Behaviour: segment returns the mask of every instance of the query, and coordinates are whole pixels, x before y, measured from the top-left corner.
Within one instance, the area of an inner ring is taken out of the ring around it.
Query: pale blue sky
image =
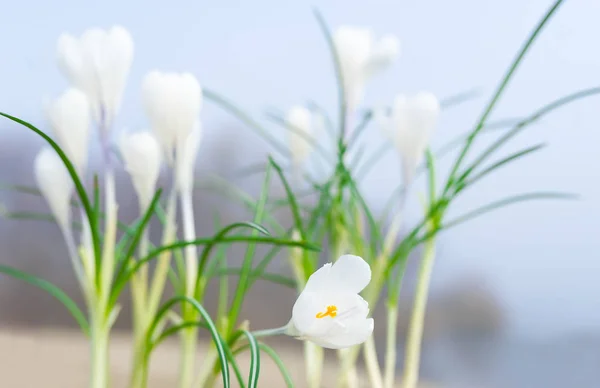
[[[7,2],[3,8],[0,42],[4,54],[0,62],[0,110],[40,123],[42,96],[58,94],[66,84],[55,66],[55,41],[62,31],[79,34],[87,27],[121,24],[130,30],[136,43],[134,63],[118,125],[138,128],[146,125],[139,100],[141,79],[149,69],[192,71],[202,84],[225,94],[255,115],[272,105],[283,109],[312,97],[334,111],[335,105],[335,85],[326,48],[310,9],[317,4],[331,25],[348,24],[371,26],[376,33],[396,33],[402,41],[402,54],[395,66],[368,86],[367,103],[386,103],[398,92],[414,92],[425,88],[443,97],[476,87],[483,91],[481,97],[443,114],[434,144],[440,144],[471,126],[521,43],[551,2],[546,0],[466,1],[295,1],[127,1],[108,0],[92,2],[23,0]],[[441,238],[435,284],[437,288],[464,274],[485,275],[510,309],[513,326],[519,334],[550,335],[573,330],[600,328],[600,239],[600,192],[597,145],[600,140],[600,98],[590,98],[551,115],[510,144],[505,152],[543,141],[550,143],[547,149],[482,182],[453,208],[454,215],[507,194],[533,190],[561,190],[579,193],[583,199],[569,203],[531,203],[504,210],[447,233]],[[598,47],[600,4],[597,0],[566,1],[519,71],[493,117],[521,116],[560,96],[579,89],[600,84],[600,51]],[[234,120],[207,102],[203,115],[207,138],[201,149],[208,150],[229,134]],[[382,202],[391,188],[397,162],[392,153],[368,179],[369,199]],[[22,130],[10,124],[2,124],[2,136],[24,135]],[[382,141],[378,128],[370,127],[369,142],[375,145]],[[238,164],[261,159],[262,152],[239,156]],[[253,134],[236,134],[237,138],[262,146]]]

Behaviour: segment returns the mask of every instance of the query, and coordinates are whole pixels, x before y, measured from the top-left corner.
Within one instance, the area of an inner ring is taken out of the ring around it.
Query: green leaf
[[[329,157],[328,153],[318,141],[308,133],[301,129],[294,126],[289,125],[284,118],[276,114],[272,113],[268,113],[267,117],[275,123],[290,131],[299,136],[313,147],[317,152],[324,160],[333,164],[333,160]]]
[[[0,209],[0,216],[8,219],[25,220],[44,221],[56,224],[56,221],[53,215],[49,213],[30,212],[24,211],[18,211],[12,212],[5,209]],[[73,221],[70,226],[75,230],[81,230],[82,226],[80,222]]]
[[[346,127],[347,106],[344,76],[342,70],[341,62],[330,31],[326,22],[318,10],[314,9],[314,14],[328,46],[333,64],[336,77],[338,93],[339,115],[339,123],[340,131],[339,144],[341,149],[345,135]]]
[[[63,304],[75,319],[86,336],[89,336],[89,325],[84,314],[77,305],[66,293],[56,286],[45,280],[35,276],[5,265],[0,265],[0,272],[19,280],[26,282],[45,291]]]
[[[97,221],[91,204],[81,180],[79,178],[74,166],[61,148],[55,141],[42,131],[29,123],[16,117],[0,112],[0,115],[20,124],[30,129],[44,139],[57,153],[60,158],[63,162],[75,186],[76,191],[85,211],[90,227],[94,250],[95,264],[97,268],[100,268],[100,235],[97,226]],[[100,272],[98,269],[97,273],[96,282],[98,282]]]
[[[150,325],[146,336],[146,340],[150,346],[151,339],[158,324],[164,315],[175,305],[179,303],[187,303],[200,314],[206,324],[216,348],[221,366],[221,372],[224,388],[230,388],[230,383],[229,372],[227,355],[225,350],[228,346],[226,342],[221,338],[212,319],[202,305],[192,298],[187,296],[179,295],[168,300],[158,311]]]
[[[545,199],[558,200],[573,200],[579,198],[576,194],[556,192],[534,192],[532,193],[528,193],[511,196],[488,204],[471,211],[448,222],[442,226],[442,229],[447,229],[460,224],[471,219],[475,218],[497,209],[510,205],[528,201]]]
[[[584,89],[560,98],[544,106],[528,117],[520,121],[510,130],[493,143],[485,150],[481,154],[461,175],[461,177],[467,177],[480,165],[495,151],[512,138],[531,124],[557,109],[571,103],[581,99],[600,94],[600,87],[593,87],[595,88]]]
[[[212,189],[216,191],[220,194],[226,196],[231,199],[239,202],[254,214],[256,211],[256,202],[254,198],[246,192],[221,177],[216,176],[212,176],[209,180],[205,181],[203,186],[196,186],[198,187],[206,189]],[[269,225],[273,229],[278,233],[281,233],[285,230],[276,219],[267,212],[265,214],[265,220]],[[268,163],[267,167],[271,165]]]
[[[526,156],[544,148],[546,145],[545,143],[542,143],[529,147],[517,152],[510,155],[496,162],[473,177],[474,178],[469,179],[463,183],[460,187],[461,192],[464,187],[470,187],[470,186],[490,173],[510,163],[519,159],[524,156]],[[466,172],[460,179],[459,177],[459,182],[463,182],[469,176]]]
[[[160,198],[162,191],[161,189],[158,189],[154,195],[150,204],[136,228],[131,242],[123,260],[120,262],[118,270],[116,272],[116,280],[122,275],[129,264],[130,260],[133,256],[138,245],[141,239],[143,232],[148,224],[151,218],[155,211],[156,206]]]
[[[315,102],[316,101],[308,100],[307,105],[308,109],[312,111],[314,115],[315,113],[323,117],[326,131],[327,131],[331,139],[336,140],[335,128],[332,121],[327,112],[324,108]]]
[[[251,277],[268,281],[272,283],[282,285],[294,289],[296,288],[296,283],[294,279],[279,274],[260,272],[255,270],[250,273]],[[218,277],[238,275],[238,277],[242,272],[242,268],[233,268],[229,268],[223,269],[217,271],[214,276],[220,276]]]
[[[209,238],[198,239],[191,241],[180,241],[172,244],[160,246],[152,251],[145,257],[137,261],[124,275],[119,278],[113,287],[113,298],[118,298],[125,285],[131,278],[142,266],[155,259],[162,253],[167,251],[171,251],[183,248],[189,245],[197,245],[197,246],[209,244],[216,242],[219,243],[249,243],[279,245],[283,246],[296,247],[315,251],[319,251],[321,247],[301,241],[280,239],[280,238],[256,236],[227,236],[219,239]]]
[[[259,348],[269,355],[270,357],[275,363],[280,371],[281,374],[284,379],[287,388],[292,388],[294,387],[292,379],[289,372],[285,366],[285,363],[281,359],[274,349],[264,343],[259,343]]]
[[[213,101],[215,103],[232,114],[252,129],[282,155],[287,157],[291,157],[291,153],[288,147],[275,138],[259,124],[247,114],[225,98],[213,91],[205,88],[203,88],[203,96],[209,100]]]
[[[259,375],[260,371],[260,353],[258,343],[253,334],[246,330],[242,330],[243,335],[245,335],[249,342],[251,354],[251,359],[249,375],[248,382],[248,388],[256,388],[258,384]]]
[[[300,215],[298,204],[293,192],[289,183],[285,177],[281,168],[272,158],[269,158],[269,163],[272,165],[284,186],[288,199],[294,220],[294,224],[303,241],[305,238],[305,232],[303,226],[302,219]]]
[[[241,308],[249,287],[254,255],[256,248],[256,244],[252,243],[248,243],[242,264],[238,282],[231,305],[227,320],[229,327],[227,334],[229,338],[233,333],[233,329],[237,321]],[[270,187],[271,177],[271,166],[265,172],[265,176],[261,190],[254,217],[254,222],[261,223],[264,217]],[[254,231],[252,236],[255,236]]]
[[[482,129],[499,100],[505,89],[508,85],[514,74],[535,40],[562,3],[563,0],[557,0],[549,9],[524,43],[498,86],[494,94],[481,115],[476,125],[468,139],[463,149],[456,160],[451,169],[444,192],[445,194],[449,189],[456,177],[456,174],[473,143],[476,137]]]
[[[382,241],[379,228],[377,223],[365,200],[362,196],[355,182],[348,171],[346,171],[345,174],[347,178],[352,194],[357,200],[365,214],[368,222],[371,235],[370,237],[371,243],[371,250],[374,255],[377,251],[377,247],[380,247]]]

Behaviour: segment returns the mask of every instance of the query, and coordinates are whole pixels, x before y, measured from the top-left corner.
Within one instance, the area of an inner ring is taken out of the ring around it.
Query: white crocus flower
[[[90,126],[90,107],[89,102],[85,94],[77,88],[70,88],[56,99],[48,104],[46,111],[51,126],[59,144],[74,165],[79,175],[84,173],[87,163],[89,146]]]
[[[94,118],[97,122],[102,122],[106,127],[110,126],[120,106],[127,77],[129,73],[133,58],[134,44],[130,33],[124,28],[120,26],[114,26],[108,30],[93,28],[87,30],[79,37],[64,33],[59,37],[57,46],[59,66],[72,83],[75,86],[85,92],[91,104]]]
[[[34,173],[37,184],[42,194],[48,203],[51,210],[60,227],[64,230],[68,229],[70,225],[70,200],[73,188],[73,183],[66,167],[54,149],[47,147],[41,150],[37,155],[34,162]]]
[[[145,76],[143,83],[143,100],[146,112],[150,120],[152,129],[163,147],[168,163],[172,165],[174,158],[174,152],[179,152],[179,148],[183,147],[190,134],[194,129],[199,117],[202,104],[202,92],[199,82],[191,73],[164,73],[157,71],[152,71]]]
[[[179,190],[183,192],[190,192],[193,187],[195,162],[200,144],[202,135],[201,125],[199,121],[198,121],[195,126],[194,130],[189,134],[181,151],[181,155],[179,155],[177,163],[178,169],[177,173]]]
[[[402,158],[404,181],[410,184],[417,166],[422,160],[438,121],[440,110],[440,104],[436,96],[428,92],[420,92],[413,96],[397,95],[392,106],[390,117],[378,111],[375,116],[387,133]]]
[[[371,278],[371,271],[369,266],[361,257],[350,255],[343,255],[334,263],[326,264],[310,276],[306,285],[293,307],[292,318],[288,326],[288,334],[307,340],[326,348],[341,349],[363,343],[373,333],[374,323],[373,318],[367,318],[369,311],[368,303],[358,294],[367,286]]]
[[[156,184],[160,172],[161,160],[161,151],[160,146],[154,136],[148,132],[136,132],[122,135],[118,144],[123,161],[125,169],[131,177],[134,188],[138,197],[140,212],[144,212],[150,204],[150,202],[155,192]]]
[[[363,97],[366,82],[375,75],[388,67],[398,56],[400,44],[397,38],[392,35],[386,35],[379,40],[375,42],[372,31],[366,28],[360,28],[348,26],[341,26],[335,32],[333,38],[342,71],[347,100],[350,110],[356,109]]]
[[[310,137],[313,130],[313,118],[311,112],[306,108],[302,106],[294,106],[288,110],[286,118],[286,123],[290,129],[290,147],[293,163],[298,166],[304,162],[308,156],[311,150],[311,145],[307,140],[307,136]]]

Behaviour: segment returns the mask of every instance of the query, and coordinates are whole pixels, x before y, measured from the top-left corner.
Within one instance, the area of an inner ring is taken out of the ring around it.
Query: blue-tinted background
[[[98,2],[21,0],[3,3],[0,30],[0,109],[43,126],[42,98],[57,95],[67,84],[55,65],[55,43],[63,30],[79,35],[87,27],[121,24],[130,30],[135,40],[135,58],[117,127],[142,128],[148,125],[141,108],[140,87],[144,73],[155,68],[167,71],[192,71],[205,87],[216,90],[259,118],[267,107],[286,108],[313,98],[335,114],[336,91],[329,54],[311,10],[317,5],[331,25],[352,24],[372,27],[376,34],[395,33],[402,41],[401,55],[395,66],[369,84],[365,104],[386,104],[397,93],[428,89],[442,98],[476,88],[479,97],[443,112],[433,143],[438,146],[472,127],[519,47],[551,2],[546,0],[468,1],[295,1],[105,1]],[[453,216],[506,195],[535,190],[557,190],[578,193],[581,199],[573,202],[534,202],[500,210],[443,234],[440,239],[432,293],[432,315],[443,326],[456,303],[464,307],[475,296],[487,295],[481,309],[499,309],[500,330],[485,331],[484,340],[468,324],[485,314],[476,308],[462,329],[450,330],[448,335],[434,336],[426,350],[425,373],[435,381],[521,387],[592,387],[600,384],[597,365],[600,360],[600,249],[599,160],[600,98],[589,98],[551,114],[516,138],[503,152],[507,153],[543,141],[549,147],[483,181],[454,205]],[[520,117],[565,94],[600,83],[600,51],[598,47],[600,4],[597,0],[567,1],[531,50],[494,113],[492,118]],[[205,134],[198,159],[200,173],[217,171],[231,177],[236,169],[264,160],[270,146],[207,100],[203,114]],[[0,261],[40,273],[73,290],[73,281],[56,228],[3,220],[0,225]],[[3,182],[32,184],[31,161],[42,142],[25,129],[5,121],[0,123],[0,176]],[[9,324],[59,322],[51,308],[43,315],[26,313],[41,297],[19,284],[0,277],[0,321]],[[390,151],[363,183],[369,199],[376,206],[386,201],[400,176],[397,156]],[[39,199],[22,199],[3,193],[4,206],[35,206],[46,209]],[[364,138],[373,150],[383,141],[380,130],[372,125]],[[420,212],[419,201],[411,197],[406,222],[416,222]],[[36,241],[57,242],[51,248],[34,246]],[[241,183],[252,191],[258,185],[249,178]],[[277,137],[286,138],[280,127],[271,126]],[[442,174],[452,158],[442,160]],[[410,297],[410,279],[405,294]]]

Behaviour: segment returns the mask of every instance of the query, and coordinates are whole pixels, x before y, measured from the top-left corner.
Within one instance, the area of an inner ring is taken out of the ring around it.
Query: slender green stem
[[[515,72],[533,43],[548,22],[564,0],[557,0],[547,12],[532,32],[519,51],[516,57],[507,71],[490,101],[487,105],[471,135],[469,136],[463,149],[452,167],[444,192],[449,190],[457,173],[475,138],[484,126],[489,116],[492,112]]]
[[[96,307],[91,315],[91,324],[90,328],[91,340],[91,358],[92,362],[91,369],[91,388],[109,388],[109,367],[108,363],[109,357],[109,334],[110,330],[104,319],[106,313],[100,308]]]
[[[377,354],[374,339],[372,335],[364,344],[364,356],[367,372],[369,376],[370,384],[370,388],[383,388],[383,384],[382,375],[377,358]]]
[[[323,367],[323,348],[309,341],[305,341],[304,344],[305,361],[306,379],[308,388],[321,388],[321,383]]]
[[[393,305],[388,305],[387,310],[387,318],[386,349],[385,358],[384,381],[384,388],[394,388],[395,383],[396,361],[397,331],[398,309],[397,304]]]
[[[279,335],[285,334],[288,330],[288,326],[287,324],[284,326],[272,329],[268,329],[255,331],[252,332],[255,338],[265,337]]]
[[[418,381],[423,333],[426,307],[435,254],[435,242],[434,238],[430,238],[425,244],[424,254],[422,258],[421,265],[418,277],[412,314],[408,331],[408,336],[406,344],[403,381],[402,388],[416,388]]]

